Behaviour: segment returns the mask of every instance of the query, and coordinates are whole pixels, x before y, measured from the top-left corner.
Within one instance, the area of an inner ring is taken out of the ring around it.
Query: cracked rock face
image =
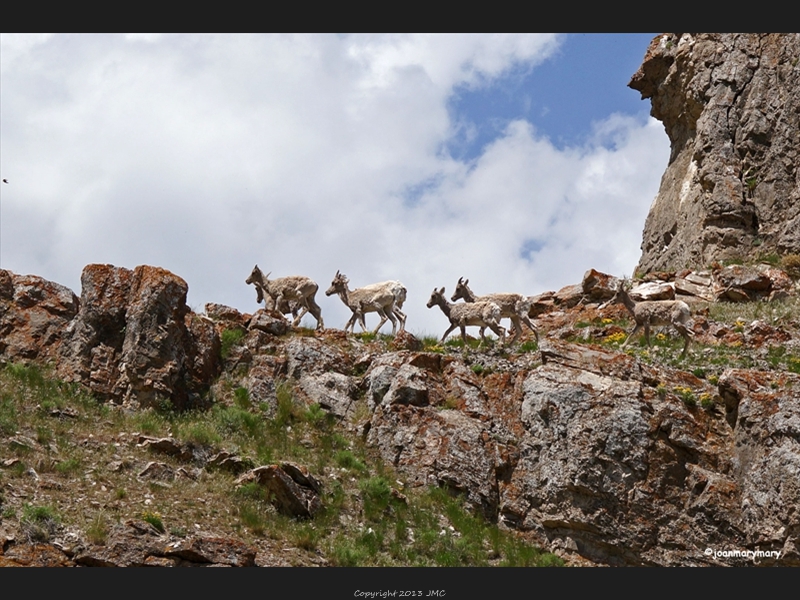
[[[58,373],[64,379],[81,382],[102,398],[148,406],[168,398],[177,409],[199,404],[201,394],[218,371],[219,339],[212,323],[191,314],[185,302],[188,286],[180,277],[157,267],[141,266],[132,271],[110,265],[87,265],[82,274],[82,299],[78,313],[66,328],[59,351]]]
[[[798,173],[800,128],[800,34],[682,34],[661,34],[652,41],[641,66],[628,85],[652,101],[651,115],[662,121],[671,143],[671,158],[645,224],[640,261],[636,271],[703,267],[716,260],[747,259],[774,252],[781,254],[800,253],[800,177]]]

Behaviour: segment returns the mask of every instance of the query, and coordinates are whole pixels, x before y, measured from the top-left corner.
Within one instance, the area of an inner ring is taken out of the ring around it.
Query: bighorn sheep
[[[670,300],[648,301],[635,302],[628,293],[622,282],[618,288],[613,298],[602,304],[599,309],[615,303],[622,302],[634,319],[636,324],[633,330],[621,347],[626,347],[631,338],[643,327],[648,348],[650,344],[650,326],[657,326],[672,325],[684,339],[685,343],[681,357],[685,357],[691,338],[694,334],[692,330],[693,322],[689,306],[683,301]]]
[[[266,310],[275,310],[283,315],[291,313],[294,320],[296,318],[301,309],[300,304],[294,300],[290,301],[285,299],[281,302],[280,306],[276,307],[274,299],[266,292],[258,281],[252,281],[252,283],[256,289],[257,293],[257,303],[264,301]]]
[[[275,279],[270,281],[268,277],[270,273],[265,276],[256,264],[250,276],[246,280],[246,284],[255,284],[258,303],[267,295],[271,298],[277,310],[286,313],[283,309],[287,308],[291,309],[291,303],[296,302],[302,309],[299,315],[295,315],[292,325],[297,326],[305,314],[309,312],[313,315],[317,322],[317,329],[323,329],[324,325],[320,307],[316,304],[315,295],[318,289],[318,285],[308,277],[300,276],[292,276]]]
[[[353,332],[357,319],[363,331],[367,331],[364,314],[370,312],[377,312],[382,319],[373,332],[377,333],[387,320],[391,321],[393,326],[392,335],[396,333],[398,319],[400,323],[400,332],[405,329],[406,315],[400,310],[406,299],[407,289],[398,281],[388,281],[369,285],[353,290],[348,289],[349,278],[337,271],[329,289],[325,292],[327,296],[338,294],[344,304],[350,308],[353,314],[345,326],[344,330]]]
[[[476,296],[468,286],[468,279],[459,278],[455,291],[451,298],[453,302],[461,298],[468,303],[484,301],[485,302],[493,302],[501,308],[501,318],[509,318],[514,326],[514,340],[518,339],[522,332],[521,322],[525,323],[534,334],[537,344],[539,340],[538,333],[528,316],[532,302],[528,297],[514,293],[498,293],[481,296]]]
[[[445,295],[445,287],[438,290],[435,287],[427,304],[428,309],[437,304],[449,319],[451,324],[442,337],[442,343],[452,331],[458,327],[461,331],[462,340],[467,344],[465,326],[480,326],[481,344],[485,342],[484,330],[488,327],[497,334],[503,344],[505,340],[505,329],[498,324],[501,317],[501,307],[494,302],[486,301],[480,301],[468,303],[454,304],[447,302]]]

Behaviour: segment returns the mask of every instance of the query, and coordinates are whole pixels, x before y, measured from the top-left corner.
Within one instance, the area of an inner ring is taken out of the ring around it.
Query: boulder
[[[621,284],[621,280],[616,277],[599,272],[594,269],[591,269],[584,274],[581,286],[584,299],[589,302],[602,302],[612,298]]]
[[[18,275],[6,270],[0,270],[0,361],[49,363],[56,361],[61,340],[68,325],[78,313],[79,301],[73,292],[64,286],[33,275]]]
[[[274,506],[282,513],[292,517],[303,518],[311,517],[321,509],[322,505],[319,495],[319,484],[315,479],[311,482],[306,470],[290,464],[286,469],[278,465],[272,465],[259,467],[248,472],[237,480],[237,485],[255,482],[265,487]]]
[[[132,271],[110,265],[88,265],[82,273],[82,295],[81,310],[64,334],[64,340],[59,350],[58,373],[65,379],[82,383],[102,398],[139,406],[158,406],[166,402],[179,409],[200,405],[202,397],[219,370],[219,338],[211,322],[192,314],[186,305],[187,283],[168,271],[155,267],[141,266]]]

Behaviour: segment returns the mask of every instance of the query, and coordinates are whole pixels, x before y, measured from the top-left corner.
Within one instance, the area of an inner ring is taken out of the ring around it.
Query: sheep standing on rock
[[[400,323],[400,331],[405,330],[406,315],[400,310],[406,299],[407,289],[398,281],[390,281],[373,284],[353,290],[348,289],[349,280],[346,276],[337,271],[330,287],[326,292],[327,297],[335,294],[339,295],[344,304],[350,308],[353,313],[343,330],[353,332],[357,319],[363,331],[367,331],[364,314],[370,312],[377,312],[382,319],[373,333],[377,333],[387,320],[392,322],[393,329],[392,334],[396,333],[398,319]]]
[[[659,300],[636,302],[629,295],[624,285],[620,284],[613,298],[601,305],[600,309],[615,303],[622,302],[634,319],[636,324],[633,330],[621,347],[625,349],[630,339],[643,327],[647,345],[650,346],[650,326],[659,326],[672,325],[683,338],[685,342],[681,357],[685,357],[691,338],[694,334],[692,330],[693,322],[689,307],[684,301],[668,300]]]
[[[498,293],[481,296],[476,296],[468,286],[468,279],[459,278],[455,291],[451,298],[453,302],[461,298],[468,303],[483,301],[496,303],[501,308],[501,317],[510,319],[514,327],[514,342],[518,340],[523,333],[521,322],[525,324],[534,334],[537,344],[539,340],[537,331],[528,316],[531,306],[531,301],[528,297],[515,293]]]
[[[437,304],[449,319],[451,324],[442,337],[442,343],[452,331],[458,327],[461,331],[462,339],[466,347],[467,342],[465,326],[480,326],[481,345],[485,342],[485,328],[489,328],[499,337],[502,345],[505,339],[505,329],[498,324],[501,317],[501,308],[494,302],[483,301],[455,304],[447,302],[445,295],[445,287],[438,290],[435,287],[427,304],[428,309]]]
[[[246,279],[246,283],[255,285],[257,293],[257,301],[266,300],[266,296],[270,297],[274,303],[275,308],[285,314],[284,308],[291,309],[293,301],[302,308],[299,315],[295,315],[292,325],[297,326],[305,314],[310,312],[317,321],[317,329],[323,329],[324,325],[320,309],[315,300],[315,295],[318,289],[318,285],[308,277],[300,276],[292,276],[269,280],[269,273],[265,276],[256,264],[250,276]]]

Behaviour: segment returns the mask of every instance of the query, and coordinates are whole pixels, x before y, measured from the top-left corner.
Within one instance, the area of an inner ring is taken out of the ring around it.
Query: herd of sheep
[[[517,293],[500,293],[476,296],[468,286],[469,280],[460,278],[450,301],[446,300],[444,288],[434,289],[427,304],[428,309],[437,304],[451,323],[442,337],[442,341],[458,327],[466,344],[466,326],[479,326],[482,344],[485,340],[484,333],[487,328],[493,331],[504,344],[506,331],[500,324],[501,318],[509,318],[514,328],[514,341],[523,334],[522,323],[530,329],[538,342],[538,332],[529,317],[532,299]],[[392,333],[396,335],[398,320],[401,332],[405,329],[406,317],[402,310],[407,294],[406,288],[398,281],[386,281],[351,290],[346,276],[337,271],[326,296],[337,294],[345,305],[353,312],[344,330],[353,332],[357,320],[363,331],[367,331],[364,315],[371,312],[377,312],[381,319],[374,334],[389,320],[392,324]],[[297,326],[305,314],[310,313],[317,320],[317,329],[324,328],[321,310],[315,299],[318,284],[305,276],[290,276],[270,280],[256,265],[245,283],[255,285],[259,304],[263,299],[267,308],[293,315],[293,325]],[[682,356],[686,354],[692,332],[692,321],[688,305],[681,301],[666,300],[634,302],[623,285],[619,285],[614,297],[600,307],[621,301],[635,320],[636,326],[624,343],[623,348],[637,331],[643,328],[648,346],[650,326],[673,325],[685,341]],[[464,303],[455,303],[459,299],[463,299]]]

